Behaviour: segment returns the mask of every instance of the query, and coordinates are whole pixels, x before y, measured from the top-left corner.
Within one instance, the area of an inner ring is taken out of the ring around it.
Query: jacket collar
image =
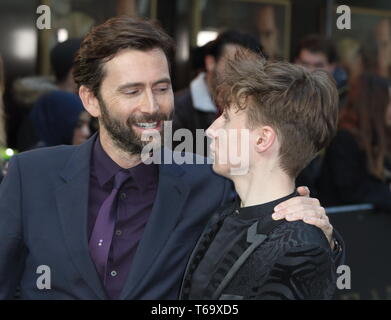
[[[241,201],[238,196],[235,202],[235,210],[238,210],[239,213],[238,216],[241,219],[247,220],[256,219],[262,218],[268,215],[271,215],[274,211],[274,207],[283,202],[298,195],[299,194],[295,191],[290,194],[286,196],[266,203],[244,207],[241,207]]]

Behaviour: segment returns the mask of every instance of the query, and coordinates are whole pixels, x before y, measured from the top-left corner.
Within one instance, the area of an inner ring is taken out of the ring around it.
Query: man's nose
[[[159,108],[156,98],[151,89],[146,89],[144,95],[142,105],[142,110],[140,111],[147,113],[152,113],[156,112]]]

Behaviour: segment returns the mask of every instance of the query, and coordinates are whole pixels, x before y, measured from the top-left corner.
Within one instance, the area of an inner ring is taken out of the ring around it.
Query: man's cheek
[[[167,115],[167,117],[173,112],[174,108],[174,101],[173,96],[166,96],[168,97],[164,97],[159,101],[158,102],[160,109],[160,111]]]

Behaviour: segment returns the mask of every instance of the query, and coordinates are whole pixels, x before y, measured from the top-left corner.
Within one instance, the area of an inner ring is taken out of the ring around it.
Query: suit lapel
[[[143,282],[147,281],[147,275],[158,255],[162,251],[180,216],[183,207],[189,194],[190,189],[188,185],[184,180],[184,170],[179,166],[175,164],[162,164],[159,168],[159,183],[156,197],[150,217],[137,250],[130,270],[129,275],[119,299],[131,299],[137,296],[143,287]]]
[[[67,246],[73,262],[84,279],[89,286],[100,299],[106,299],[107,297],[89,253],[87,234],[87,224],[88,202],[90,171],[90,160],[93,145],[97,135],[96,134],[84,144],[77,147],[68,162],[61,175],[61,179],[58,183],[56,190],[56,197],[59,214]]]

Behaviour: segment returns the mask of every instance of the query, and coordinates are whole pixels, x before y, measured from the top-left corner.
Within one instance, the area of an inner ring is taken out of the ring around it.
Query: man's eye
[[[126,91],[125,94],[128,95],[134,95],[138,93],[140,91],[138,90],[129,90],[131,91]]]
[[[165,92],[170,88],[166,87],[160,87],[156,89],[158,92]]]

